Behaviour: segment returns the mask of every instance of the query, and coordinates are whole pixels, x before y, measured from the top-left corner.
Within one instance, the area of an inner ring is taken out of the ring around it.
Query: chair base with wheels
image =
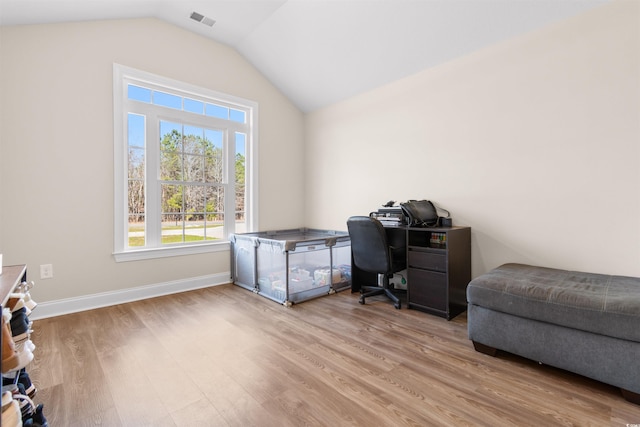
[[[396,309],[401,309],[401,301],[393,292],[389,287],[388,282],[388,276],[384,274],[384,283],[382,287],[378,286],[361,286],[361,295],[359,299],[359,303],[365,305],[365,298],[381,295],[385,295],[393,302]]]

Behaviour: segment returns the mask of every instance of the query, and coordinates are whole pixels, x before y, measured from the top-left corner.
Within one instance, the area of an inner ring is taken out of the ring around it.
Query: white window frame
[[[248,125],[237,125],[232,121],[208,117],[196,118],[196,124],[204,126],[227,129],[229,147],[225,150],[228,164],[235,164],[235,132],[246,133],[245,150],[245,216],[246,232],[258,230],[258,104],[253,101],[225,94],[114,63],[113,68],[114,134],[114,257],[117,262],[166,257],[229,250],[229,239],[163,246],[157,242],[155,246],[140,248],[128,248],[128,207],[127,198],[128,186],[127,165],[128,161],[127,124],[128,104],[135,101],[128,100],[127,87],[130,83],[156,89],[182,93],[183,95],[236,106],[240,109],[248,111],[247,117]],[[223,235],[227,236],[235,231],[235,192],[234,179],[230,179],[227,195],[234,195],[225,197],[225,218]],[[176,119],[166,114],[170,109],[150,104],[142,107],[151,114],[170,121]],[[151,223],[151,231],[148,223],[145,232],[151,234],[159,225]],[[155,159],[147,158],[147,168],[155,168]],[[157,135],[147,135],[147,145],[156,139]],[[155,185],[146,185],[147,189],[153,189]]]

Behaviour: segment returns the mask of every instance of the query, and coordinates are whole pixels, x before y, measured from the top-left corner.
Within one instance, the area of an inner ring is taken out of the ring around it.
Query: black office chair
[[[406,259],[405,248],[396,248],[388,245],[386,233],[382,223],[376,219],[366,216],[353,216],[348,219],[347,224],[350,240],[353,262],[357,268],[366,272],[379,274],[383,275],[383,286],[362,286],[359,302],[365,305],[365,299],[372,296],[384,294],[393,301],[396,309],[401,309],[401,302],[389,287],[389,277],[394,273],[406,268]]]

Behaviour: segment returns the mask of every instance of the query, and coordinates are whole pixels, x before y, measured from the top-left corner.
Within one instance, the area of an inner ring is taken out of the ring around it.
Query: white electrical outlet
[[[45,265],[40,265],[40,278],[43,279],[53,278],[53,269],[52,264],[43,264]]]

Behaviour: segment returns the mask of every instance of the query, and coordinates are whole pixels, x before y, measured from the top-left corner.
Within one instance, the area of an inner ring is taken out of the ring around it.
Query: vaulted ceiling
[[[576,15],[603,4],[611,0],[0,0],[0,25],[13,25],[145,17],[155,17],[233,47],[266,76],[304,112],[309,112],[472,52],[481,48]],[[199,20],[191,18],[193,11],[200,15]]]

